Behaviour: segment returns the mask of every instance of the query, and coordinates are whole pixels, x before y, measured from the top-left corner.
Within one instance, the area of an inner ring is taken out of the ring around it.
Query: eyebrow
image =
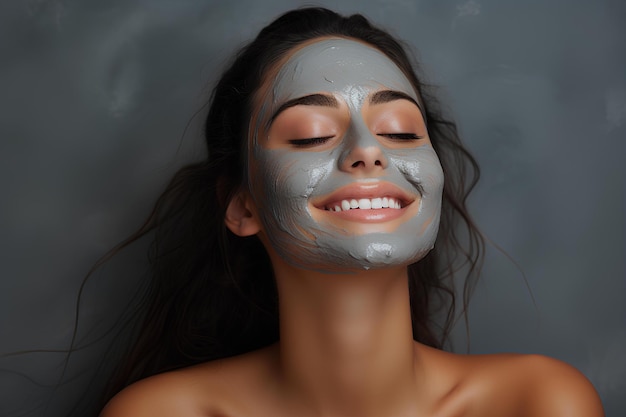
[[[370,97],[370,104],[374,105],[377,104],[382,104],[390,102],[397,100],[407,100],[411,102],[417,106],[421,111],[421,107],[416,100],[407,94],[400,91],[388,90],[384,90],[377,92]]]
[[[271,123],[279,114],[287,109],[298,105],[321,106],[327,107],[338,108],[339,104],[337,100],[334,96],[330,95],[318,94],[313,94],[305,96],[296,98],[288,101],[284,103],[276,110],[272,116],[269,121]]]

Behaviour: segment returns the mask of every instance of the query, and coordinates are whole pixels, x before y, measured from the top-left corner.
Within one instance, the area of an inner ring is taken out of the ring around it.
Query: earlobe
[[[255,235],[260,231],[260,223],[254,211],[254,207],[250,195],[246,192],[240,191],[229,201],[225,215],[225,223],[229,230],[236,235],[243,237]]]

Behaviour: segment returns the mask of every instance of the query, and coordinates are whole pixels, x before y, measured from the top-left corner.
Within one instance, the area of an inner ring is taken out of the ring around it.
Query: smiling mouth
[[[337,221],[341,222],[345,221],[361,223],[384,223],[397,220],[407,213],[412,213],[419,208],[419,204],[415,207],[414,203],[421,200],[420,196],[416,196],[389,182],[377,180],[361,180],[349,184],[336,190],[330,194],[310,203],[322,215],[321,219],[325,219],[332,222]]]
[[[324,205],[324,210],[337,212],[355,210],[368,210],[391,209],[402,209],[406,204],[399,199],[385,196],[385,197],[350,199],[345,199]]]

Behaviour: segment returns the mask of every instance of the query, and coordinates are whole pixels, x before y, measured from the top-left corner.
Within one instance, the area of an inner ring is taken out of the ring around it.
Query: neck
[[[330,275],[279,268],[275,270],[280,302],[280,361],[285,384],[290,391],[319,415],[354,416],[392,415],[392,411],[407,406],[416,393],[418,366],[412,333],[407,271],[404,267],[379,271],[365,271],[352,274]]]

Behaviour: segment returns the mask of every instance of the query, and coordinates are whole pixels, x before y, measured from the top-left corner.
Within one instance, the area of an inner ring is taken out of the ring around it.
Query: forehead
[[[401,91],[418,100],[417,96],[411,84],[396,64],[378,50],[355,40],[343,39],[323,39],[308,45],[294,52],[279,70],[272,84],[271,91],[273,97],[272,104],[279,105],[287,100],[315,93],[326,92],[342,95],[348,101],[353,101],[355,94],[360,95],[383,89],[388,89]]]

